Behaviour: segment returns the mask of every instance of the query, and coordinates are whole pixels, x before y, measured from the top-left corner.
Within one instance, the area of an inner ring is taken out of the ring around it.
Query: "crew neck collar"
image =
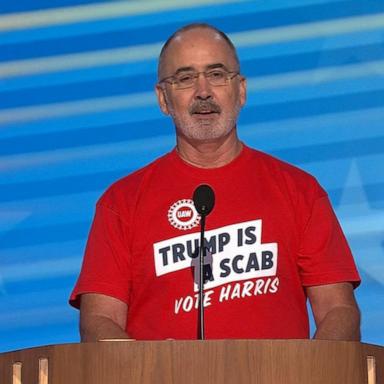
[[[176,147],[169,153],[171,159],[175,167],[182,172],[192,175],[201,177],[202,176],[219,177],[225,173],[226,174],[237,168],[243,164],[243,162],[246,162],[246,158],[248,157],[251,149],[242,142],[242,148],[239,154],[229,163],[219,167],[211,168],[202,168],[191,164],[182,159],[177,150]]]

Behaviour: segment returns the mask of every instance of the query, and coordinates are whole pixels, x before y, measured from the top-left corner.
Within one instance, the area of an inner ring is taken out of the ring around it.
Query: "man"
[[[315,339],[360,340],[359,313],[352,290],[360,281],[347,243],[331,208],[326,194],[313,177],[294,167],[244,145],[237,136],[236,123],[239,111],[246,101],[246,80],[241,74],[235,49],[226,35],[209,25],[193,24],[178,30],[165,44],[160,55],[156,91],[161,110],[172,118],[175,124],[177,145],[173,151],[112,185],[99,200],[79,280],[71,297],[71,304],[80,308],[80,328],[83,341],[116,338],[155,339],[195,339],[197,334],[197,291],[195,261],[199,235],[199,217],[190,198],[199,184],[209,184],[216,193],[216,206],[207,219],[206,241],[208,270],[205,283],[206,338],[308,338],[309,332],[306,298],[310,301],[317,328]]]

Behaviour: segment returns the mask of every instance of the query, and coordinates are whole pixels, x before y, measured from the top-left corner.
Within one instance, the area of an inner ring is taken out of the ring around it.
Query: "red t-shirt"
[[[126,332],[130,337],[147,340],[166,339],[195,339],[197,334],[198,291],[195,277],[198,273],[196,253],[199,236],[199,217],[191,200],[195,188],[201,184],[209,184],[215,192],[216,200],[215,207],[206,220],[207,278],[205,285],[205,338],[309,338],[309,328],[304,287],[348,281],[358,285],[360,280],[349,248],[325,192],[313,177],[299,169],[263,153],[244,146],[239,156],[227,165],[213,169],[198,168],[185,163],[174,150],[145,167],[113,184],[98,201],[96,213],[88,241],[81,273],[69,302],[78,308],[81,293],[100,293],[120,299],[128,305]]]

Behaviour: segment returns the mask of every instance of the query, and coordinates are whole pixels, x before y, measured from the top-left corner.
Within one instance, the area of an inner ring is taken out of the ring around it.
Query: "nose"
[[[199,99],[207,99],[211,97],[212,95],[211,90],[211,86],[207,79],[204,75],[204,73],[199,73],[199,74],[196,80],[195,89],[195,97]]]

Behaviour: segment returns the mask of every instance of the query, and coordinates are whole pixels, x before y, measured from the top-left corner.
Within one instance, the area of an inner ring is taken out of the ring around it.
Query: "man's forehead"
[[[176,35],[174,39],[169,44],[170,51],[176,51],[184,49],[191,50],[196,50],[203,49],[207,46],[212,46],[221,47],[219,48],[227,53],[230,49],[229,45],[221,35],[215,31],[205,28],[197,28],[191,30],[183,31]]]
[[[170,44],[165,54],[165,62],[173,66],[176,64],[177,68],[181,64],[193,64],[191,63],[187,63],[183,60],[193,60],[205,59],[204,67],[219,62],[226,66],[231,65],[231,61],[235,59],[233,51],[223,37],[217,32],[207,29],[193,29],[195,30],[184,31],[177,35]]]
[[[239,64],[235,50],[231,42],[224,37],[221,33],[208,27],[198,26],[194,28],[182,30],[175,34],[172,38],[166,45],[161,54],[158,69],[158,75],[159,79],[172,75],[181,67],[193,66],[198,71],[204,71],[209,64],[221,63],[229,70],[238,70]]]

